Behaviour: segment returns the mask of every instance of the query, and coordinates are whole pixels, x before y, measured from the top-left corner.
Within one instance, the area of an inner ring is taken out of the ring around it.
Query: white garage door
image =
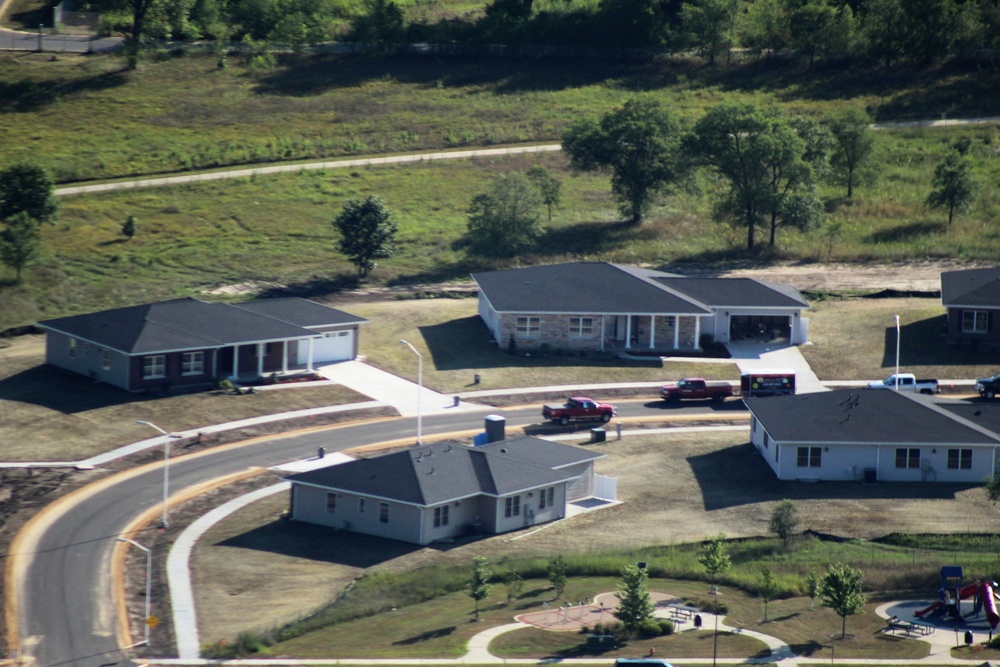
[[[313,363],[319,363],[349,360],[353,358],[354,342],[353,330],[325,332],[322,338],[315,339],[313,343]]]

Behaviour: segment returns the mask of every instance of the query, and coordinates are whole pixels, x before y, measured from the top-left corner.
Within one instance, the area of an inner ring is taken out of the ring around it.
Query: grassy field
[[[874,606],[892,599],[933,599],[941,565],[960,564],[970,576],[997,568],[997,519],[982,489],[968,486],[881,484],[860,494],[857,483],[809,485],[778,481],[739,434],[632,435],[606,449],[596,472],[618,478],[621,505],[579,516],[530,534],[517,533],[424,548],[362,535],[341,534],[336,540],[315,541],[315,527],[276,519],[289,500],[283,494],[239,511],[213,527],[195,550],[196,591],[202,637],[211,643],[249,629],[267,634],[290,618],[307,617],[265,652],[268,656],[321,657],[457,657],[471,634],[502,623],[555,597],[545,581],[545,566],[554,553],[564,555],[571,579],[563,599],[573,601],[617,588],[616,572],[623,562],[648,561],[652,590],[679,596],[702,608],[711,603],[696,541],[721,532],[735,539],[727,545],[734,566],[720,580],[729,624],[768,633],[792,645],[798,654],[829,659],[831,639],[839,634],[839,618],[804,597],[804,575],[839,560],[863,570],[870,597],[865,614],[848,619],[849,640],[835,642],[838,658],[920,658],[928,654],[924,643],[881,635],[884,622],[873,613]],[[473,555],[484,555],[498,574],[510,566],[526,578],[525,592],[509,607],[500,584],[482,605],[484,621],[471,624],[472,605],[462,586]],[[507,658],[578,656],[580,634],[521,630],[495,640],[492,649]],[[803,527],[847,538],[846,542],[798,536],[786,551],[777,540],[765,538],[770,510],[784,497],[796,503]],[[664,657],[710,657],[712,648],[704,633],[686,633],[673,637],[629,644],[620,655],[641,655],[652,645]],[[772,568],[783,594],[768,607],[769,622],[763,622],[763,605],[755,593],[762,565]],[[753,656],[762,648],[737,636],[726,636],[726,656]],[[336,597],[353,580],[352,593],[315,615],[310,613]],[[269,610],[250,618],[238,611],[252,608]],[[741,484],[733,484],[731,470],[741,470]],[[878,541],[890,528],[899,535]],[[941,538],[920,538],[921,533],[943,534]],[[670,471],[664,475],[649,475],[650,470]]]
[[[219,295],[216,289],[238,284],[249,292],[323,294],[357,285],[353,269],[337,251],[331,222],[347,199],[378,193],[395,213],[400,225],[397,256],[382,262],[366,283],[394,285],[467,279],[469,272],[507,265],[470,256],[464,243],[469,200],[498,174],[541,164],[563,181],[562,202],[537,249],[516,259],[521,265],[583,258],[655,265],[779,259],[869,261],[940,257],[991,260],[1000,254],[1000,191],[984,187],[973,211],[947,227],[943,213],[923,208],[934,164],[954,139],[970,137],[983,184],[1000,179],[996,126],[962,128],[881,131],[874,165],[880,180],[859,188],[853,202],[844,202],[841,188],[826,184],[820,189],[832,219],[843,224],[844,234],[830,246],[820,234],[781,230],[777,250],[748,256],[741,250],[742,232],[712,220],[711,205],[721,193],[707,176],[653,208],[642,227],[623,226],[604,174],[572,174],[563,154],[318,172],[66,198],[60,223],[43,229],[44,257],[17,286],[10,271],[0,269],[0,330],[42,318],[182,295]],[[133,73],[111,56],[59,56],[55,61],[32,54],[0,54],[0,164],[27,157],[49,167],[61,181],[165,172],[233,164],[555,140],[572,119],[600,114],[640,91],[660,99],[689,123],[719,101],[738,99],[780,104],[791,113],[815,116],[845,105],[868,106],[884,117],[965,113],[997,95],[988,75],[944,70],[932,74],[770,69],[759,66],[712,68],[670,61],[626,64],[587,62],[584,68],[553,61],[471,60],[320,56],[290,60],[272,72],[252,72],[237,64],[220,72],[211,57],[194,55],[149,62]],[[130,213],[138,218],[138,235],[127,243],[118,230]]]

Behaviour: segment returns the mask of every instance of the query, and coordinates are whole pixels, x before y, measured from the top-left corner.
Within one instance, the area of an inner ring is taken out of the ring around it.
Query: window
[[[204,352],[199,351],[197,352],[185,352],[182,356],[182,375],[195,375],[204,373]]]
[[[513,496],[505,499],[505,512],[504,514],[505,518],[509,518],[520,515],[520,496]]]
[[[947,469],[972,469],[972,449],[949,449],[948,452]]]
[[[539,506],[540,510],[554,506],[554,486],[541,490],[540,495]]]
[[[898,469],[918,469],[920,466],[920,448],[897,448],[895,456],[895,467]]]
[[[434,527],[436,528],[449,525],[449,505],[434,508]]]
[[[75,338],[68,338],[68,354],[69,358],[76,358],[77,354],[77,347],[78,343]]]
[[[589,317],[571,317],[569,321],[569,338],[589,338],[593,337],[593,318]]]
[[[389,524],[389,504],[385,502],[379,502],[379,522],[385,524]]]
[[[337,494],[329,492],[326,495],[326,509],[328,513],[335,513],[337,506]]]
[[[147,379],[154,378],[161,378],[165,376],[165,355],[144,356],[143,378]]]
[[[797,447],[797,467],[821,467],[821,461],[822,447]]]
[[[962,331],[965,333],[986,333],[988,330],[988,311],[966,310],[962,312]]]
[[[520,337],[537,337],[540,332],[540,318],[527,316],[523,317],[517,317],[516,324],[516,335]]]
[[[111,369],[111,356],[109,350],[101,349],[101,362],[103,370],[107,371]]]
[[[366,499],[364,498],[359,498],[358,501],[358,513],[362,515],[365,511]]]

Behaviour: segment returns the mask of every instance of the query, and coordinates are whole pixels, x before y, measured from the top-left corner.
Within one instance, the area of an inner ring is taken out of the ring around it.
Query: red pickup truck
[[[678,402],[684,399],[710,399],[717,402],[721,402],[726,398],[734,395],[732,386],[726,382],[708,382],[701,378],[684,378],[675,383],[667,384],[660,389],[660,396],[667,402]]]
[[[557,422],[561,425],[566,425],[572,420],[599,420],[606,423],[610,421],[617,413],[615,406],[607,403],[601,403],[587,397],[571,396],[563,405],[544,405],[542,413],[543,418]]]

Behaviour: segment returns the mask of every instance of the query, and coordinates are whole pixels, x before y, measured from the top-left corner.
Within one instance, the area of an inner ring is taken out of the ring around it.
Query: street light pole
[[[144,634],[144,644],[149,647],[150,641],[150,629],[149,620],[151,617],[151,550],[135,541],[127,538],[117,537],[116,540],[130,544],[144,551],[146,555],[145,611],[144,622],[145,629]]]
[[[715,625],[713,639],[713,667],[716,667],[717,663],[717,650],[718,628],[718,597],[719,591],[717,586],[713,585],[711,591],[714,597],[714,614],[715,618],[714,625]]]
[[[412,344],[405,340],[400,339],[399,343],[406,346],[418,357],[418,382],[417,405],[417,445],[422,444],[422,420],[421,405],[422,383],[422,355]]]
[[[897,336],[896,347],[895,372],[895,391],[899,392],[899,369],[900,347],[900,328],[899,317],[898,314],[894,316]]]
[[[170,442],[170,438],[179,438],[180,436],[176,434],[168,432],[156,425],[150,422],[142,420],[137,420],[136,424],[142,424],[152,428],[168,437],[164,442],[164,467],[163,490],[162,527],[167,529],[168,525],[168,507],[169,485],[169,464]]]

